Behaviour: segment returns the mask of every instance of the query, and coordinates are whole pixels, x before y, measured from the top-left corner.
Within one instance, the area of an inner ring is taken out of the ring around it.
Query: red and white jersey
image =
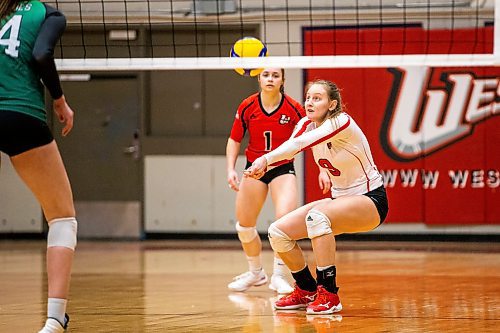
[[[297,153],[306,149],[312,148],[315,161],[319,167],[328,170],[329,175],[332,182],[332,198],[348,195],[364,194],[383,185],[382,177],[374,163],[368,142],[364,134],[352,118],[344,112],[331,119],[327,119],[320,127],[306,117],[300,121],[291,138],[275,150],[264,155],[270,165],[278,161],[289,159]]]
[[[279,146],[289,138],[298,122],[306,115],[302,105],[287,95],[283,93],[281,102],[275,110],[269,113],[264,110],[259,93],[255,93],[244,100],[238,108],[232,128],[230,138],[237,142],[241,142],[247,130],[249,134],[249,142],[245,151],[248,161],[252,162],[267,152],[271,151]],[[289,161],[284,161],[278,164],[283,164]]]

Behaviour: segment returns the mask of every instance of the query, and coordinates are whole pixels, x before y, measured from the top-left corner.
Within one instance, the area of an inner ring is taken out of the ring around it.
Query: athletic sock
[[[262,266],[261,257],[260,255],[256,256],[252,256],[254,257],[247,256],[247,260],[249,265],[249,270],[255,274],[257,274],[262,270]]]
[[[286,276],[288,271],[288,269],[286,265],[281,258],[274,257],[273,274],[273,275],[282,276]]]
[[[317,273],[317,281],[318,285],[322,285],[326,290],[332,293],[337,293],[339,288],[336,285],[336,269],[335,264],[331,266],[321,267],[317,267],[316,271]]]
[[[317,287],[316,281],[312,275],[307,265],[302,270],[294,272],[292,270],[292,275],[295,280],[298,287],[303,290],[307,291],[312,292],[316,291]]]
[[[65,315],[66,311],[67,301],[66,299],[54,298],[48,298],[48,302],[47,317],[57,319],[64,327],[65,323]]]

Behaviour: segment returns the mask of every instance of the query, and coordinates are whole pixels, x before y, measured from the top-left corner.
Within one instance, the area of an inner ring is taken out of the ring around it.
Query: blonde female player
[[[40,333],[49,333],[64,332],[70,318],[66,314],[66,307],[69,290],[71,269],[76,241],[77,224],[70,184],[58,148],[46,123],[44,92],[40,78],[48,89],[54,101],[52,106],[60,122],[66,123],[62,131],[63,137],[69,133],[73,125],[73,111],[67,104],[61,88],[53,57],[54,46],[65,29],[66,21],[62,13],[55,9],[38,1],[2,0],[0,9],[0,150],[8,155],[16,171],[38,199],[49,225],[47,249],[48,299],[48,318]]]
[[[257,159],[245,172],[246,177],[258,177],[272,164],[282,160],[288,160],[301,151],[311,147],[316,162],[320,168],[328,171],[332,182],[332,199],[325,199],[309,203],[280,218],[269,227],[269,237],[271,245],[289,267],[296,282],[294,292],[278,300],[275,304],[275,309],[295,309],[307,307],[307,314],[330,314],[341,310],[342,306],[337,294],[335,258],[335,234],[371,231],[384,221],[388,211],[387,199],[381,176],[374,163],[366,137],[351,117],[342,110],[342,102],[339,90],[335,84],[329,81],[317,80],[310,85],[306,95],[305,106],[307,117],[301,120],[291,138],[279,147]],[[296,241],[307,237],[311,239],[317,266],[317,282],[313,277],[307,266],[302,252]]]
[[[249,143],[246,149],[247,167],[257,158],[270,151],[288,139],[297,123],[305,114],[303,107],[289,96],[284,93],[284,70],[279,68],[266,68],[258,76],[260,91],[243,100],[238,109],[234,121],[226,149],[227,180],[230,188],[237,192],[236,199],[236,230],[247,258],[249,270],[241,275],[236,276],[232,282],[228,284],[228,288],[233,291],[244,291],[253,286],[259,286],[267,283],[268,278],[263,269],[261,257],[261,251],[262,245],[256,229],[257,218],[263,206],[269,190],[275,207],[275,213],[276,219],[296,208],[298,199],[297,188],[293,159],[285,160],[274,165],[261,179],[243,178],[240,184],[235,166],[245,132],[249,132]],[[289,293],[294,290],[285,277],[288,270],[280,258],[276,256],[274,262],[273,273],[269,287],[279,293]]]

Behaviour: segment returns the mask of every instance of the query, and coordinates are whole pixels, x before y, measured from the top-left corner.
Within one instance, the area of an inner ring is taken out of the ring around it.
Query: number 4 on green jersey
[[[20,42],[18,39],[19,33],[22,17],[21,15],[14,15],[2,28],[0,31],[0,45],[6,45],[5,52],[6,54],[12,57],[17,58],[19,53],[17,48],[20,46]],[[10,31],[8,38],[6,35]]]

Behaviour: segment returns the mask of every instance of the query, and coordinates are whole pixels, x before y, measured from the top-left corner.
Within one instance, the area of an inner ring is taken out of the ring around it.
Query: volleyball
[[[263,42],[258,39],[254,37],[245,37],[236,41],[233,46],[230,52],[230,57],[264,57],[268,55],[267,47]],[[253,77],[258,75],[264,69],[260,68],[254,69],[256,68],[235,68],[235,71],[239,74],[245,76],[249,76]]]

